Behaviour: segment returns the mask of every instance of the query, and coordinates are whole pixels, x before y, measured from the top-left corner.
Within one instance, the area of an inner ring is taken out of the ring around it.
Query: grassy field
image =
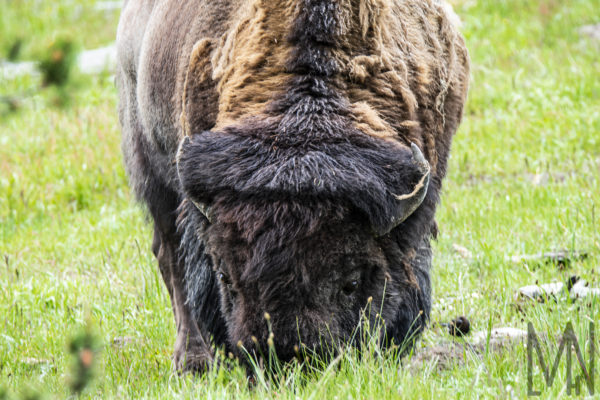
[[[39,90],[40,78],[27,76],[9,80],[0,77],[0,97],[19,97],[16,112],[0,103],[0,386],[13,398],[40,392],[47,398],[67,398],[74,359],[68,347],[73,337],[86,330],[97,338],[93,379],[81,398],[284,398],[331,399],[527,397],[527,362],[525,346],[465,357],[468,361],[437,369],[432,361],[415,368],[392,356],[346,354],[335,364],[308,375],[292,370],[276,382],[261,382],[249,389],[242,369],[213,371],[205,377],[180,376],[172,372],[170,359],[175,333],[170,303],[150,249],[151,231],[140,207],[135,206],[123,171],[113,78],[108,74],[89,76],[75,74],[68,87],[69,101],[56,101],[59,95],[52,89]],[[453,3],[461,18],[473,65],[471,89],[465,119],[455,139],[438,220],[441,233],[435,245],[433,323],[420,342],[419,349],[451,339],[437,324],[465,314],[476,332],[503,325],[523,329],[531,321],[538,332],[549,335],[552,344],[570,320],[587,352],[587,321],[600,321],[600,299],[572,302],[563,297],[543,304],[521,304],[515,300],[515,290],[524,285],[564,280],[576,274],[600,287],[600,44],[578,33],[581,26],[600,22],[600,0],[458,0]],[[22,41],[20,60],[39,59],[54,39],[65,35],[74,39],[81,48],[92,48],[113,42],[119,12],[95,10],[93,0],[29,1],[0,1],[0,58],[5,58],[17,39]],[[587,258],[571,262],[566,268],[536,262],[512,263],[505,257],[561,249],[587,252]],[[545,399],[566,395],[564,358],[552,388],[543,388],[541,372],[537,369],[533,380]],[[467,247],[473,257],[462,258],[453,245]],[[600,393],[600,373],[596,367],[596,391]],[[557,348],[548,347],[553,358]]]

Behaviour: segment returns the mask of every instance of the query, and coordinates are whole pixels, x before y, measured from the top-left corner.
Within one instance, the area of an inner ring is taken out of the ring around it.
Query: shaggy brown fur
[[[460,120],[468,87],[469,65],[467,52],[462,38],[447,16],[443,3],[436,1],[395,2],[380,0],[338,0],[342,23],[337,39],[339,43],[335,50],[335,58],[341,69],[335,83],[345,94],[351,106],[351,113],[357,128],[372,136],[397,140],[407,145],[412,141],[423,148],[436,174],[438,160],[442,160],[440,175],[444,177],[450,141],[449,132],[454,132]],[[231,22],[232,27],[214,44],[203,38],[197,43],[185,75],[194,77],[185,79],[194,85],[199,93],[211,92],[211,98],[195,98],[190,102],[196,109],[187,111],[186,115],[202,116],[202,122],[195,125],[195,131],[206,130],[206,123],[214,118],[216,128],[222,128],[244,118],[264,114],[267,105],[277,94],[285,90],[291,74],[285,69],[291,48],[286,38],[298,7],[298,1],[291,0],[276,2],[263,0],[244,2]],[[218,116],[206,106],[218,104]],[[216,85],[218,100],[214,98],[210,85]]]
[[[445,15],[445,10],[440,1],[393,2],[381,0],[361,0],[352,4],[353,25],[345,39],[345,49],[340,56],[342,64],[346,66],[344,75],[349,100],[353,104],[368,104],[380,119],[396,133],[396,138],[407,144],[413,142],[424,147],[435,174],[441,159],[440,176],[444,175],[451,133],[455,131],[462,114],[462,105],[467,94],[469,67],[467,52],[461,37]],[[378,121],[367,124],[373,126],[379,125]]]
[[[429,311],[429,236],[435,232],[434,214],[453,136],[459,124],[468,86],[469,63],[465,45],[441,1],[435,0],[196,0],[181,2],[170,0],[127,0],[124,6],[118,30],[118,81],[125,162],[135,194],[147,204],[155,225],[154,249],[173,304],[178,333],[174,358],[177,367],[200,368],[210,360],[207,338],[234,351],[238,340],[257,351],[267,340],[261,313],[275,306],[278,353],[285,359],[296,342],[294,321],[305,321],[300,330],[315,347],[325,326],[343,341],[357,324],[356,315],[368,296],[386,305],[387,336],[401,342],[423,327]],[[362,284],[356,293],[339,295],[339,285],[347,287],[346,276],[354,276]],[[411,156],[410,143],[422,149],[429,166]],[[410,204],[411,198],[423,194],[418,203]],[[220,289],[221,307],[214,299]],[[257,335],[259,345],[248,340]]]

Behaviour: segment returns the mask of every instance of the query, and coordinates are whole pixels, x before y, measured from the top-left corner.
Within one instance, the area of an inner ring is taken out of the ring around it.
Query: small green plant
[[[14,41],[10,46],[7,53],[7,60],[15,62],[19,58],[21,51],[23,43],[23,39],[22,38],[18,38],[14,40]]]
[[[88,326],[77,333],[70,341],[68,348],[72,360],[71,371],[67,386],[72,394],[79,397],[86,388],[90,385],[94,378],[94,371],[96,363],[96,359],[100,348],[98,340],[91,332]],[[34,386],[25,386],[19,390],[19,395],[12,395],[5,387],[0,387],[0,400],[7,400],[11,399],[20,400],[41,400],[47,398],[47,394],[39,390]]]
[[[94,373],[94,366],[99,347],[98,342],[94,335],[86,328],[73,337],[69,346],[69,350],[73,358],[73,362],[70,385],[71,391],[75,394],[80,394],[90,383],[93,379]]]
[[[52,85],[60,87],[65,85],[69,80],[70,76],[76,60],[76,46],[71,39],[61,38],[54,41],[49,47],[47,52],[40,61],[39,68],[42,74],[43,78],[42,82],[43,86],[48,86]]]

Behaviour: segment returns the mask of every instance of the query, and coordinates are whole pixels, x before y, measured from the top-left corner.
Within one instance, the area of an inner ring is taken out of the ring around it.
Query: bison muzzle
[[[117,80],[126,169],[137,197],[145,203],[154,223],[153,249],[172,302],[177,329],[174,360],[178,369],[202,370],[212,363],[215,345],[236,354],[265,352],[269,342],[283,361],[292,358],[300,345],[319,353],[349,342],[361,321],[377,318],[363,310],[370,304],[383,322],[379,334],[386,345],[412,342],[427,323],[431,304],[430,275],[431,256],[430,240],[438,233],[434,218],[453,135],[460,121],[468,84],[469,57],[448,6],[438,0],[190,0],[125,0],[117,35],[118,57]]]

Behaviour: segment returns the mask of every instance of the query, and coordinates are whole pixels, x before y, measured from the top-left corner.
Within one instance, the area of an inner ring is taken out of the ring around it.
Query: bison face
[[[207,132],[184,139],[179,152],[178,169],[184,194],[207,219],[196,231],[212,260],[221,291],[221,311],[226,323],[228,340],[231,347],[242,345],[246,350],[265,354],[270,343],[274,346],[280,359],[288,360],[302,345],[325,354],[352,338],[365,308],[370,319],[379,314],[384,321],[387,333],[397,341],[403,339],[413,327],[420,327],[421,293],[407,260],[409,250],[391,231],[413,214],[425,197],[429,180],[429,166],[416,146],[409,148],[394,143],[377,141],[360,133],[346,141],[313,143],[303,146],[281,147],[279,143],[230,129],[222,132]]]
[[[362,308],[368,305],[371,296],[378,305],[390,278],[389,266],[380,243],[371,235],[365,234],[365,227],[341,216],[326,218],[312,230],[297,236],[286,229],[299,221],[296,212],[314,214],[314,208],[310,210],[293,204],[294,211],[289,214],[288,205],[265,206],[279,209],[278,217],[282,220],[266,228],[251,241],[236,224],[215,223],[207,231],[207,243],[216,266],[216,272],[221,288],[221,305],[227,324],[230,344],[241,342],[246,350],[255,350],[266,355],[270,332],[280,360],[289,360],[300,345],[304,345],[311,349],[328,353],[340,343],[347,341],[358,324]],[[385,309],[391,311],[397,309],[399,302],[397,297],[394,302],[385,302]],[[255,219],[263,218],[265,209],[255,208]],[[304,216],[312,219],[318,215]]]

